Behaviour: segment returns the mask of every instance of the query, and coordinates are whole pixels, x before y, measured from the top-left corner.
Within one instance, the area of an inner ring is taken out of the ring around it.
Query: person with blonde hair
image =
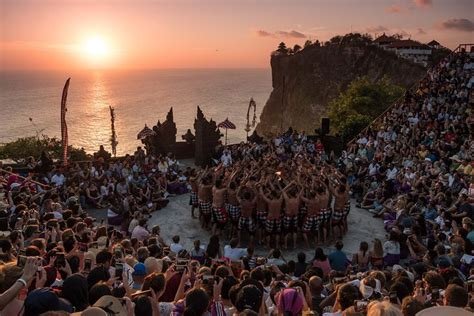
[[[378,269],[382,269],[383,267],[384,262],[383,257],[383,247],[382,243],[380,239],[376,238],[373,242],[373,249],[369,251],[369,253],[370,263],[372,267]]]
[[[381,302],[377,301],[373,301],[373,302],[369,304],[367,311],[367,316],[403,316],[403,314],[400,309],[388,301],[383,301]]]

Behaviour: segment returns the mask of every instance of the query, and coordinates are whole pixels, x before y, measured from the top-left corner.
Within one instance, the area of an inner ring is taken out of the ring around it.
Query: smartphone
[[[62,252],[58,252],[57,254],[56,252],[56,256],[55,267],[58,268],[65,267],[66,265],[66,261],[65,254]]]
[[[90,259],[85,259],[84,262],[84,270],[86,271],[90,271],[91,269],[92,264],[92,260]]]
[[[23,268],[25,266],[27,259],[27,257],[23,255],[19,255],[17,259],[17,266],[21,268]]]
[[[115,266],[115,277],[119,278],[118,279],[118,280],[122,280],[123,268],[123,263],[116,263]]]
[[[368,301],[362,300],[356,300],[354,306],[355,304],[355,310],[356,312],[365,313],[367,311]]]

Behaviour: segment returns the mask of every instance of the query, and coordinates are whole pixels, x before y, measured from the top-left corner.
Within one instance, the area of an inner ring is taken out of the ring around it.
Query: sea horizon
[[[212,119],[218,123],[228,117],[238,128],[229,132],[229,142],[239,142],[245,140],[246,113],[251,96],[257,103],[257,117],[259,117],[262,109],[271,92],[271,70],[264,68],[162,68],[160,69],[132,69],[73,70],[67,73],[62,70],[0,70],[0,104],[7,122],[0,127],[0,143],[4,143],[23,137],[45,134],[51,137],[60,137],[60,127],[59,112],[62,89],[67,78],[71,77],[71,82],[69,87],[67,120],[70,144],[78,147],[82,147],[89,153],[96,152],[101,144],[110,151],[110,125],[109,104],[116,109],[116,127],[118,138],[117,155],[133,152],[142,143],[136,139],[137,133],[147,124],[150,128],[159,121],[163,122],[170,107],[174,108],[174,120],[177,126],[177,140],[179,141],[188,128],[194,133],[193,125],[198,104],[208,119]]]

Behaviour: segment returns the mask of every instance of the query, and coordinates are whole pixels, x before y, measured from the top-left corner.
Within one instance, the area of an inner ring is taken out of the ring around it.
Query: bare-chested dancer
[[[222,179],[217,179],[213,188],[212,189],[212,212],[213,232],[212,230],[213,235],[220,235],[221,231],[225,228],[228,220],[228,216],[227,212],[225,208],[225,200],[226,188],[222,184]]]
[[[349,199],[349,191],[346,183],[341,183],[333,180],[329,187],[332,194],[335,200],[334,205],[334,209],[332,219],[332,223],[334,238],[342,237],[346,229],[346,217],[348,213],[347,206]],[[336,234],[335,228],[338,228],[339,232],[339,237]]]
[[[313,233],[315,234],[315,243],[318,243],[319,222],[320,202],[318,197],[314,191],[309,191],[309,199],[302,195],[301,199],[306,205],[307,210],[307,214],[305,219],[303,223],[302,231],[306,246],[308,248],[310,247],[308,238],[308,234]]]
[[[281,195],[274,189],[272,189],[269,196],[265,195],[265,194],[261,186],[260,189],[260,194],[268,205],[268,214],[265,222],[266,234],[267,232],[266,241],[267,247],[270,248],[271,238],[273,236],[275,236],[276,243],[276,247],[278,247],[280,238],[281,228],[281,212],[283,199]]]
[[[286,249],[288,246],[288,239],[291,234],[293,241],[293,249],[297,248],[296,247],[298,224],[298,214],[300,207],[302,188],[298,191],[298,188],[295,181],[291,181],[282,191],[285,202],[285,212],[283,218],[283,224],[285,233],[284,240],[284,248]]]
[[[198,186],[198,192],[199,208],[201,224],[204,229],[208,229],[210,226],[212,206],[212,190],[211,177],[207,175],[207,168],[201,175],[198,181],[199,185]]]
[[[237,192],[236,197],[239,203],[241,208],[241,212],[237,227],[238,231],[238,235],[239,245],[241,244],[241,233],[245,228],[249,232],[250,238],[249,246],[252,247],[256,226],[254,221],[252,217],[252,214],[255,208],[258,194],[254,188],[244,187],[240,186]],[[240,197],[242,190],[245,190],[243,194],[243,198]]]
[[[197,174],[195,169],[193,169],[189,178],[189,182],[191,187],[191,194],[190,198],[191,212],[192,218],[196,218],[195,214],[194,212],[196,208],[199,208],[199,204],[198,193],[199,187]]]

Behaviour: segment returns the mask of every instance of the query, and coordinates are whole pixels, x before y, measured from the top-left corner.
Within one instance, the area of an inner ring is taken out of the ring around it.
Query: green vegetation
[[[61,140],[43,135],[41,138],[32,136],[28,137],[20,138],[14,141],[0,145],[0,159],[11,159],[18,162],[30,156],[38,159],[43,151],[47,151],[52,159],[62,159],[62,149]],[[77,148],[70,146],[68,146],[69,159],[75,161],[90,159],[86,153],[83,148]]]
[[[386,77],[376,82],[371,81],[366,75],[364,77],[354,80],[349,86],[346,91],[341,94],[329,104],[329,116],[335,128],[340,134],[345,142],[349,141],[373,121],[377,117],[381,114],[392,104],[403,95],[405,88],[392,84]]]

